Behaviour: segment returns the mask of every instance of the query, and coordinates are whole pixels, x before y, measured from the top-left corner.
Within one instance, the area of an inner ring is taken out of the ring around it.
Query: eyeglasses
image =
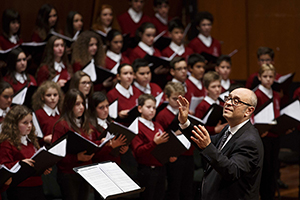
[[[85,82],[81,82],[79,83],[85,86],[87,85],[91,85],[93,83],[91,82],[87,82],[83,81]]]
[[[231,100],[231,103],[235,106],[239,105],[239,103],[240,103],[244,104],[248,106],[253,106],[249,104],[242,101],[237,98],[233,98],[228,96],[225,96],[224,99],[226,103],[227,101]]]

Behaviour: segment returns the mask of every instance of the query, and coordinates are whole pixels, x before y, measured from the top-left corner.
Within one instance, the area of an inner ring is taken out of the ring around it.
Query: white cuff
[[[190,125],[190,121],[188,120],[183,124],[179,123],[179,125],[181,129],[185,129]]]

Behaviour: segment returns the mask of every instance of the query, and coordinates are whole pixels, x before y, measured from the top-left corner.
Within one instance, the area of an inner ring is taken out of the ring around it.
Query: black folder
[[[18,105],[24,105],[31,109],[32,109],[32,97],[36,90],[37,90],[37,86],[30,85],[29,88],[27,85],[25,86],[15,94],[14,93],[13,103],[11,104]],[[27,91],[25,91],[26,89],[27,87]]]
[[[17,163],[10,169],[9,169],[4,165],[0,165],[0,188],[4,185],[6,181],[17,173],[20,168],[21,167],[19,163]]]
[[[123,46],[121,51],[124,52],[128,49],[132,49],[136,47],[137,46],[139,42],[138,39],[137,39],[134,37],[130,37],[130,34],[123,34]]]
[[[199,55],[205,56],[203,57],[209,62],[207,63],[214,64],[217,62],[218,57],[217,57],[205,52],[203,52]]]
[[[272,89],[275,91],[279,92],[283,91],[284,94],[289,95],[290,87],[292,83],[295,73],[291,73],[284,76],[282,76],[278,79],[280,80],[275,80],[272,86]]]
[[[168,47],[170,44],[172,40],[171,39],[171,38],[163,36],[159,37],[154,43],[154,47],[160,50],[161,51]]]
[[[170,65],[170,61],[172,61],[168,58],[162,57],[151,56],[148,54],[146,54],[144,58],[145,60],[149,62],[149,65],[152,72],[158,67],[162,65],[165,67],[169,67]]]
[[[160,144],[155,147],[151,153],[160,163],[164,164],[168,162],[170,157],[177,157],[183,153],[188,150],[178,138],[179,137],[175,135],[174,131],[170,130],[172,131],[168,131],[169,138],[168,142]],[[185,137],[182,133],[180,136],[181,137]],[[187,137],[186,140],[188,140]]]
[[[68,131],[67,133],[68,137],[67,142],[67,153],[73,154],[77,154],[84,151],[88,151],[85,153],[88,155],[90,155],[100,150],[109,140],[107,140],[99,145],[98,145],[91,141],[85,138],[78,133],[72,131]]]
[[[66,43],[67,48],[68,47],[71,47],[72,44],[74,44],[72,43],[76,41],[77,37],[76,38],[72,38],[56,32],[54,31],[50,31],[49,36],[48,34],[47,40],[52,36],[54,35],[59,37],[63,39]]]
[[[221,123],[227,123],[226,119],[223,116],[223,107],[219,105],[215,104],[212,104],[210,108],[204,116],[204,118],[202,120],[208,117],[206,122],[204,122],[205,124],[205,126],[216,126],[219,122],[221,119]],[[207,116],[208,115],[210,116]]]
[[[101,163],[97,163],[89,165],[73,168],[74,171],[80,175],[100,194],[103,199],[114,199],[136,193],[143,192],[145,188],[142,188],[133,181],[116,163],[112,162],[105,162]]]
[[[111,78],[109,77],[115,78],[116,74],[113,73],[109,70],[100,66],[93,65],[90,65],[91,61],[81,70],[88,74],[91,78],[94,84],[99,84],[103,83],[106,79]],[[96,80],[93,80],[92,76],[94,75],[96,76]]]
[[[137,134],[128,128],[123,125],[118,123],[119,122],[111,122],[102,134],[101,133],[100,139],[105,137],[108,131],[111,134],[115,135],[116,138],[120,137],[121,134],[125,136],[126,138],[126,144],[124,145],[130,145],[130,144],[133,139]],[[117,156],[119,155],[120,147],[114,148],[111,154],[115,156]]]

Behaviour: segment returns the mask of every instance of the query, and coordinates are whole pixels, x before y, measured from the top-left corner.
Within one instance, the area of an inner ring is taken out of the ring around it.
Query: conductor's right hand
[[[88,151],[85,150],[85,151],[78,153],[77,156],[78,161],[86,162],[87,161],[91,160],[94,155],[94,153],[90,155],[88,155],[84,154]]]
[[[177,102],[179,105],[179,110],[178,119],[181,124],[183,124],[187,121],[189,112],[189,104],[188,100],[184,97],[183,98],[180,94],[177,101]]]

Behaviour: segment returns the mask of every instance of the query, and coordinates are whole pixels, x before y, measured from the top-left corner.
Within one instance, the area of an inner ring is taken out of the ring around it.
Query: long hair
[[[61,59],[68,71],[71,76],[72,74],[72,69],[69,63],[66,51],[66,45],[65,41],[61,38],[57,36],[51,36],[48,41],[46,45],[43,57],[43,61],[40,66],[41,67],[45,65],[48,67],[49,73],[49,80],[53,79],[56,75],[56,70],[55,72],[54,65],[55,59],[53,50],[54,44],[55,41],[60,39],[63,40],[64,44],[64,53]]]
[[[71,63],[74,64],[75,62],[80,63],[81,66],[85,66],[88,62],[90,62],[93,57],[88,53],[89,43],[91,39],[91,38],[95,38],[97,41],[97,51],[95,55],[94,56],[94,61],[96,65],[100,66],[104,66],[105,57],[105,53],[103,47],[102,41],[99,35],[96,33],[92,31],[85,31],[80,34],[78,38],[73,44],[72,61]]]
[[[97,116],[97,111],[96,109],[98,105],[106,100],[108,101],[106,95],[101,92],[98,91],[94,93],[88,103],[88,107],[89,121],[92,125],[94,127],[98,130],[96,131],[103,132],[104,130],[104,128],[99,125],[98,126],[97,120],[98,114]],[[108,115],[107,120],[109,122],[111,122],[112,121],[110,117]]]
[[[39,109],[43,108],[43,107],[45,103],[43,99],[47,90],[50,88],[56,89],[58,93],[59,97],[59,99],[57,105],[59,111],[61,111],[62,107],[63,99],[63,93],[61,89],[58,85],[58,84],[52,81],[45,81],[38,87],[37,91],[33,94],[32,99],[33,110],[35,111]]]
[[[97,17],[94,21],[92,27],[93,30],[99,30],[105,33],[106,31],[104,29],[101,19],[101,14],[104,9],[109,9],[111,10],[113,14],[113,18],[112,22],[109,26],[113,28],[113,29],[117,29],[119,30],[120,28],[116,20],[116,18],[113,11],[113,7],[112,6],[107,4],[104,4],[100,6],[97,12]]]
[[[78,71],[74,73],[70,81],[70,84],[69,89],[76,88],[74,89],[79,89],[80,79],[85,76],[89,77],[89,78],[91,82],[91,79],[89,75],[82,71]],[[90,90],[90,91],[86,98],[90,99],[94,91],[94,87],[92,83]]]
[[[21,24],[20,16],[18,12],[12,9],[5,9],[2,16],[2,30],[3,30],[2,34],[8,39],[10,36],[10,23],[14,21],[16,21]],[[15,35],[20,36],[20,32],[21,26],[18,31]]]
[[[91,132],[91,128],[90,130],[88,119],[85,105],[86,105],[85,97],[84,96],[82,92],[81,93],[78,89],[72,88],[74,89],[71,89],[65,94],[62,111],[61,117],[59,121],[61,120],[65,120],[70,128],[79,133],[81,132],[79,127],[75,124],[75,117],[73,112],[73,108],[75,105],[77,97],[79,96],[82,98],[84,107],[85,107],[84,110],[85,108],[83,115],[79,118],[81,118],[81,127],[85,133],[90,134]]]
[[[82,15],[76,11],[70,11],[67,16],[65,31],[65,35],[72,38],[76,32],[75,31],[73,25],[74,16],[77,14]]]
[[[119,31],[115,29],[113,29],[109,31],[106,38],[107,44],[107,50],[111,50],[111,45],[110,45],[112,41],[116,36],[121,35],[123,37],[122,33]]]
[[[7,140],[14,146],[18,149],[20,150],[21,148],[21,137],[20,132],[18,127],[18,123],[25,117],[29,114],[32,115],[31,111],[25,106],[21,105],[16,105],[8,112],[2,123],[2,131],[0,135],[0,143],[4,142],[3,141]],[[39,149],[39,146],[37,138],[35,134],[35,128],[36,127],[32,126],[32,129],[28,136],[28,137],[35,147],[35,148]]]
[[[58,17],[56,23],[54,27],[50,27],[49,24],[49,20],[48,22],[49,16],[49,15],[52,9],[57,10],[53,5],[49,4],[45,4],[43,5],[42,5],[38,12],[38,15],[36,21],[35,28],[40,38],[42,38],[42,40],[45,40],[51,28],[54,28],[55,31],[56,29],[56,27],[58,23]]]
[[[20,48],[15,48],[17,49],[13,49],[9,54],[7,58],[7,76],[9,80],[12,80],[13,84],[17,84],[18,81],[17,81],[15,77],[16,71],[16,62],[17,64],[18,57],[20,53],[24,53],[26,55],[22,49]],[[27,72],[26,74],[26,69],[23,73],[22,71],[22,75],[25,75],[27,78],[27,82],[29,83],[31,81],[29,76]]]

